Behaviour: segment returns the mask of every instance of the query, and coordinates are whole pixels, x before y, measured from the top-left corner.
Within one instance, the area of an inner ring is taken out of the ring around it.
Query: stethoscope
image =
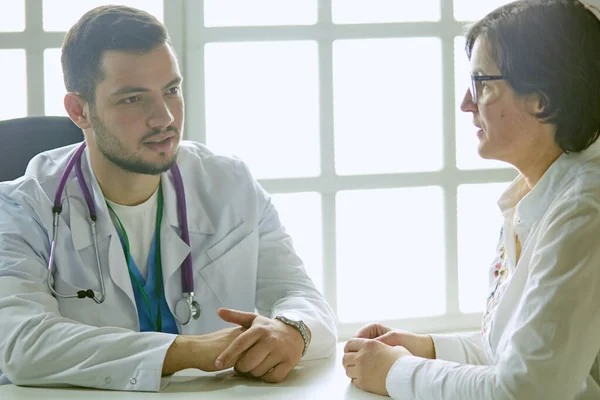
[[[96,223],[97,218],[95,205],[88,187],[84,180],[81,165],[81,158],[86,146],[84,141],[69,161],[61,177],[55,196],[53,208],[53,224],[52,237],[48,267],[48,274],[47,285],[52,294],[58,297],[67,299],[74,298],[82,299],[87,298],[93,299],[98,304],[102,304],[106,296],[105,285],[99,257]],[[64,294],[57,291],[53,286],[53,278],[54,258],[59,220],[59,216],[62,211],[61,198],[65,188],[67,179],[74,167],[78,181],[88,207],[90,218],[90,223],[94,244],[95,253],[101,288],[101,296],[97,295],[92,289],[82,290],[72,294]],[[174,316],[181,325],[186,325],[192,320],[200,317],[201,309],[199,303],[195,300],[194,295],[193,266],[190,252],[185,259],[181,268],[182,276],[182,298],[176,303]],[[183,183],[179,167],[174,163],[171,169],[174,180],[177,202],[179,220],[182,240],[190,247],[189,231],[187,221],[187,210]]]

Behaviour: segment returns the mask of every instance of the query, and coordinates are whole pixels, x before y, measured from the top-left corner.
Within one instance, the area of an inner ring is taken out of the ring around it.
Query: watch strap
[[[303,357],[306,353],[310,343],[310,339],[305,325],[303,321],[299,320],[293,320],[288,318],[281,314],[280,314],[275,317],[275,319],[279,320],[287,325],[291,326],[298,330],[301,335],[304,342],[304,348],[302,354]]]

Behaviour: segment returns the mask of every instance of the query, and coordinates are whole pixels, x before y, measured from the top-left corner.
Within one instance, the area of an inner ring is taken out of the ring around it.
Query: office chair
[[[68,117],[58,117],[40,116],[0,121],[0,182],[13,180],[23,175],[30,160],[36,155],[41,152],[76,143],[83,141],[83,133]]]

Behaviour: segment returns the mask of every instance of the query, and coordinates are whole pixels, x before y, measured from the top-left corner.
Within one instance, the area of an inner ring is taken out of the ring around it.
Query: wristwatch
[[[309,336],[307,331],[306,326],[302,320],[296,319],[291,319],[294,317],[288,316],[287,317],[283,314],[280,314],[275,317],[275,319],[279,320],[287,325],[291,326],[298,330],[302,337],[304,342],[304,348],[302,354],[303,357],[307,350],[311,340]]]

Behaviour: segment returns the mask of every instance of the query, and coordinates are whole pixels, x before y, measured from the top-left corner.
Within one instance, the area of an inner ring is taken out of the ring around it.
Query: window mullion
[[[43,47],[39,38],[44,37],[43,22],[43,9],[41,0],[26,0],[25,4],[26,20],[26,27],[25,32],[27,45],[26,49],[27,87],[27,107],[29,116],[45,114],[44,105],[45,94],[44,87],[44,64]]]
[[[332,41],[329,35],[319,35],[318,44],[319,57],[320,137],[321,179],[328,181],[335,181],[335,159],[333,113],[333,66]],[[327,193],[322,193],[322,232],[323,276],[323,285],[324,295],[333,309],[337,314],[337,278],[336,255],[336,215],[335,192]],[[317,30],[321,32],[328,32],[332,29],[331,6],[331,0],[319,0]]]

